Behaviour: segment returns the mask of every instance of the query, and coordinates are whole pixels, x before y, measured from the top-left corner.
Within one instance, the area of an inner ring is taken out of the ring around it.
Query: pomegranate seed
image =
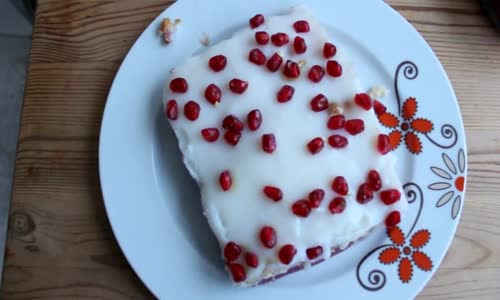
[[[277,33],[271,36],[271,41],[274,45],[278,47],[283,46],[289,43],[289,38],[287,34],[285,33]]]
[[[322,151],[324,147],[324,142],[322,138],[318,137],[316,138],[315,138],[307,144],[307,146],[311,154],[316,154]]]
[[[401,193],[396,189],[388,189],[390,190],[385,190],[380,193],[380,197],[384,204],[389,205],[391,205],[399,201],[401,197]]]
[[[270,199],[276,202],[282,200],[283,195],[281,190],[279,188],[272,186],[265,186],[263,190],[264,194]]]
[[[325,196],[325,191],[321,189],[316,189],[309,193],[309,204],[311,208],[318,208],[323,200]]]
[[[338,194],[344,196],[348,194],[349,190],[349,188],[345,178],[342,176],[337,176],[333,181],[331,186],[333,191],[334,191]]]
[[[328,109],[329,107],[329,102],[327,98],[322,94],[319,94],[312,99],[310,104],[313,111],[316,112],[320,112]]]
[[[300,76],[300,68],[297,63],[290,60],[288,60],[285,65],[283,72],[284,75],[289,78],[296,78]]]
[[[241,282],[245,280],[246,278],[246,273],[244,268],[242,265],[234,263],[232,263],[228,265],[229,270],[232,275],[234,282]]]
[[[238,118],[233,115],[228,115],[230,116],[225,117],[222,124],[222,127],[231,131],[239,132],[243,130],[244,126],[244,125]]]
[[[276,53],[268,60],[267,64],[267,68],[272,72],[276,72],[281,66],[283,62],[283,58],[278,54]]]
[[[384,155],[390,152],[391,148],[390,141],[388,136],[384,134],[380,134],[378,137],[377,145],[377,149],[380,154]]]
[[[363,204],[365,204],[369,202],[373,199],[373,191],[369,184],[368,183],[364,183],[359,186],[357,194],[357,199],[358,203]]]
[[[348,120],[345,125],[345,130],[350,134],[354,136],[359,134],[363,132],[365,128],[364,125],[364,121],[360,119],[351,119],[353,120]]]
[[[224,70],[227,64],[227,58],[223,55],[217,55],[210,58],[210,59],[208,64],[211,69],[216,72],[220,72],[220,71]]]
[[[369,110],[373,107],[373,102],[370,96],[364,93],[360,93],[355,95],[354,102],[359,106],[368,111]]]
[[[188,89],[188,84],[185,78],[174,78],[170,83],[170,88],[172,92],[179,93],[185,93]]]
[[[295,31],[298,33],[306,33],[310,31],[309,23],[307,21],[303,20],[298,20],[300,21],[295,22],[293,26],[294,26]]]
[[[278,255],[281,262],[286,265],[290,264],[293,260],[293,259],[297,252],[296,248],[292,245],[291,244],[287,244],[280,248],[279,255]]]
[[[249,61],[257,65],[263,65],[265,64],[267,60],[265,55],[261,50],[256,48],[256,49],[251,50],[249,54]]]
[[[199,104],[194,101],[190,101],[186,103],[184,107],[184,113],[187,119],[191,121],[194,121],[198,119],[200,112],[201,108],[200,108]]]
[[[262,45],[267,45],[269,41],[270,38],[268,33],[264,31],[260,31],[255,33],[255,37],[257,44]]]
[[[298,54],[302,54],[306,52],[307,50],[307,46],[305,40],[301,37],[296,36],[294,40],[294,49],[297,55]]]
[[[177,103],[176,101],[172,99],[173,100],[169,100],[166,106],[166,108],[165,113],[168,118],[172,120],[177,120],[178,118],[178,108]]]
[[[274,134],[264,134],[262,137],[262,146],[263,150],[267,153],[273,153],[276,149],[276,142]]]
[[[224,171],[220,174],[219,181],[221,187],[223,191],[227,191],[231,188],[232,184],[232,180],[230,172],[226,170],[227,171]]]
[[[324,68],[318,65],[314,65],[310,70],[308,74],[308,77],[312,82],[317,83],[321,81],[325,74]]]
[[[248,87],[248,83],[249,82],[238,79],[232,79],[229,83],[229,87],[232,92],[238,94],[243,94],[246,90]]]
[[[346,200],[342,197],[335,197],[329,204],[329,211],[333,214],[338,214],[342,213],[345,209],[346,205]]]
[[[336,130],[344,128],[345,124],[345,116],[343,115],[337,115],[330,117],[327,124],[327,127],[332,130]]]
[[[349,143],[347,138],[343,136],[339,135],[333,135],[328,138],[328,142],[332,148],[341,149],[347,147],[348,143]]]
[[[327,62],[327,65],[326,69],[328,74],[333,77],[340,77],[342,74],[342,67],[338,62],[334,60],[331,60]]]
[[[241,247],[235,243],[231,241],[232,242],[227,243],[225,247],[224,248],[224,256],[227,262],[231,262],[237,259],[241,253]]]
[[[216,85],[215,84],[211,84],[206,88],[205,93],[205,97],[207,101],[213,105],[220,102],[221,96],[221,92],[220,88]]]
[[[387,110],[387,109],[382,103],[377,100],[374,100],[373,104],[375,113],[378,116],[386,112]]]
[[[368,174],[367,178],[367,182],[372,190],[375,191],[379,191],[382,187],[382,181],[379,173],[375,170],[371,170]]]
[[[329,42],[325,43],[323,50],[323,53],[324,57],[328,59],[331,58],[336,55],[337,51],[337,50],[336,46],[331,43],[327,43]]]
[[[390,229],[391,228],[395,227],[396,225],[400,223],[401,219],[401,215],[399,211],[392,211],[387,217],[385,221],[386,227]]]
[[[277,239],[276,233],[274,229],[275,228],[273,228],[269,226],[266,226],[261,229],[260,234],[260,239],[262,243],[265,247],[270,249],[274,247],[276,245]]]
[[[299,217],[305,218],[308,217],[311,212],[311,208],[308,201],[306,200],[299,200],[292,204],[292,210],[293,214]]]
[[[247,252],[246,254],[245,252],[245,261],[248,266],[252,268],[257,268],[259,264],[259,260],[257,256],[257,255],[251,252]]]
[[[308,258],[312,260],[318,257],[323,253],[323,248],[320,246],[316,246],[318,247],[314,247],[306,249],[306,254]]]
[[[228,130],[224,135],[224,138],[229,145],[235,146],[238,144],[241,137],[241,132]]]
[[[255,131],[260,128],[262,121],[262,115],[260,111],[261,110],[253,110],[248,114],[247,119],[247,120],[249,128],[251,131]]]
[[[218,129],[216,128],[207,128],[200,131],[204,139],[208,142],[213,142],[217,141],[220,135],[220,133]]]
[[[265,20],[264,16],[261,14],[257,14],[249,20],[250,27],[253,29],[258,27],[264,24]]]
[[[277,95],[277,99],[279,103],[285,103],[291,100],[293,97],[295,90],[292,86],[288,85],[284,85],[279,91]]]

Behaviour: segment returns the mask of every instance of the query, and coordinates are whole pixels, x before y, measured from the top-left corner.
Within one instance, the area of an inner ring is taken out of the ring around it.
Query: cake
[[[384,111],[384,106],[364,92],[349,56],[327,33],[306,7],[297,5],[284,15],[268,17],[258,14],[250,19],[248,26],[226,40],[183,62],[171,71],[163,96],[164,112],[177,137],[185,165],[200,187],[204,214],[221,247],[221,256],[234,283],[239,286],[254,286],[324,260],[366,235],[377,225],[392,227],[398,224],[408,205],[395,167],[396,157],[389,152],[391,140],[379,128],[376,115]]]

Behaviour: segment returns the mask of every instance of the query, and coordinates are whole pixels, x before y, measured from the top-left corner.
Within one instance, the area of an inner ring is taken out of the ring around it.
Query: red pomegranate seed
[[[267,45],[269,41],[270,38],[268,33],[264,31],[260,31],[255,33],[255,37],[257,44],[262,45]]]
[[[276,245],[277,239],[276,233],[274,229],[275,228],[273,228],[269,226],[266,226],[261,229],[259,236],[261,241],[264,246],[265,247],[270,249],[274,247]]]
[[[262,146],[263,150],[267,153],[273,153],[276,149],[276,140],[274,134],[264,134],[262,137]]]
[[[248,266],[252,268],[257,268],[259,264],[259,260],[257,255],[251,252],[247,252],[246,254],[245,252],[245,261]]]
[[[223,55],[217,55],[210,58],[210,59],[208,64],[211,69],[216,72],[220,72],[220,71],[224,70],[227,64],[227,58]]]
[[[249,82],[238,79],[232,79],[229,83],[229,87],[232,92],[238,94],[243,94],[246,90],[248,87],[248,83]]]
[[[262,121],[262,115],[260,111],[261,110],[253,110],[248,114],[247,119],[248,125],[250,130],[253,131],[255,131],[259,129],[261,125]]]
[[[306,254],[308,258],[312,260],[318,257],[323,253],[323,248],[320,246],[316,246],[318,247],[314,247],[306,249]]]
[[[328,138],[328,142],[332,148],[341,149],[347,147],[349,142],[347,138],[343,136],[339,135],[333,135]]]
[[[227,243],[225,247],[224,248],[224,256],[227,262],[231,262],[237,259],[241,253],[241,247],[235,243],[231,241],[232,242]]]
[[[342,197],[335,197],[329,204],[329,211],[333,214],[339,214],[343,212],[345,210],[346,206],[346,200]]]
[[[328,74],[333,77],[339,77],[342,75],[343,69],[342,71],[342,66],[336,61],[335,60],[331,60],[327,62],[327,66],[326,69]]]
[[[390,229],[391,228],[395,227],[396,225],[400,223],[401,219],[401,215],[399,211],[392,211],[387,217],[385,221],[386,226]]]
[[[365,204],[369,202],[373,199],[373,191],[369,184],[368,183],[364,183],[359,186],[356,199],[357,199],[358,203],[363,204]]]
[[[283,46],[289,43],[289,38],[287,34],[285,33],[277,33],[271,36],[271,41],[274,45],[279,47],[282,46]]]
[[[380,134],[378,137],[377,144],[377,149],[380,154],[384,155],[390,152],[391,148],[390,141],[388,136],[384,134]]]
[[[256,48],[256,49],[251,50],[249,54],[249,61],[257,65],[263,65],[265,64],[267,60],[265,55],[261,50]]]
[[[210,143],[217,141],[220,135],[219,129],[215,128],[208,128],[201,130],[202,137],[208,142],[212,142]]]
[[[364,125],[364,121],[360,119],[351,119],[353,120],[348,120],[345,125],[345,130],[350,134],[354,136],[355,135],[357,135],[363,132],[365,128]]]
[[[316,154],[322,151],[324,147],[324,142],[322,138],[320,137],[316,137],[318,138],[315,138],[307,144],[307,146],[311,154]]]
[[[336,46],[331,43],[327,43],[329,42],[325,43],[323,50],[323,53],[324,57],[328,59],[333,57],[336,55],[337,51],[337,50]]]
[[[241,137],[241,132],[237,131],[233,131],[229,130],[224,134],[224,138],[229,145],[235,146],[238,144]]]
[[[308,201],[306,200],[299,200],[294,203],[293,204],[291,209],[292,209],[293,214],[299,217],[305,218],[309,216],[311,212],[311,208]]]
[[[233,131],[239,132],[243,130],[244,126],[244,125],[238,118],[233,115],[230,115],[225,118],[224,119],[222,125],[224,129],[227,129]]]
[[[276,72],[281,66],[283,62],[283,58],[278,54],[276,53],[268,60],[267,65],[268,70],[272,72]]]
[[[172,99],[173,100],[169,100],[166,106],[165,115],[171,120],[177,120],[178,118],[178,108],[177,103],[176,101]]]
[[[368,174],[367,178],[367,182],[372,190],[375,191],[379,191],[382,187],[382,181],[379,173],[375,170],[371,170]]]
[[[201,108],[200,108],[199,104],[194,101],[190,101],[186,103],[184,107],[184,113],[187,119],[191,121],[194,121],[198,119],[200,112]]]
[[[289,244],[282,246],[281,248],[278,255],[281,262],[286,265],[290,264],[293,260],[294,256],[297,254],[297,250],[296,249],[293,245]]]
[[[244,281],[246,278],[246,273],[244,267],[241,265],[236,263],[232,263],[228,265],[229,270],[232,275],[233,280],[238,283]]]
[[[325,191],[322,189],[316,189],[309,193],[309,204],[311,208],[318,208],[323,200],[325,196]]]
[[[220,102],[221,97],[221,93],[222,93],[220,89],[217,85],[213,84],[211,84],[206,88],[205,93],[205,97],[207,101],[213,105],[214,105]]]
[[[277,99],[279,103],[285,103],[291,100],[293,97],[295,90],[292,86],[288,85],[284,85],[279,91],[277,95]]]
[[[300,76],[300,68],[297,63],[290,60],[288,60],[285,65],[283,72],[284,75],[289,78],[296,78]]]
[[[282,191],[278,188],[273,186],[265,186],[263,190],[264,194],[270,199],[276,202],[282,200],[283,195]]]
[[[310,104],[313,111],[316,112],[320,112],[328,109],[329,107],[329,102],[327,98],[322,94],[319,94],[312,99]]]
[[[325,74],[324,68],[318,65],[314,65],[310,70],[308,74],[308,77],[312,82],[317,83],[321,81]]]
[[[373,101],[369,95],[364,93],[360,93],[355,95],[354,102],[359,106],[368,111],[369,110],[373,107]]]
[[[333,181],[331,186],[333,190],[334,191],[338,194],[344,196],[348,194],[349,190],[349,188],[345,178],[342,176],[337,176]]]
[[[294,40],[294,49],[297,55],[298,54],[302,54],[306,52],[307,50],[307,46],[305,40],[301,37],[296,36]]]
[[[231,188],[232,184],[232,180],[230,172],[226,170],[227,171],[224,171],[220,174],[219,181],[221,187],[223,191],[227,191]]]
[[[298,20],[300,21],[296,21],[293,26],[294,26],[295,31],[298,33],[306,33],[310,31],[309,23],[307,21],[303,20]]]
[[[374,100],[373,104],[375,113],[378,116],[386,112],[387,110],[387,109],[382,103],[377,100]]]
[[[170,83],[170,88],[172,92],[179,93],[185,93],[188,89],[188,84],[185,78],[174,78]]]
[[[327,127],[332,130],[336,130],[344,128],[345,124],[345,116],[343,115],[337,115],[330,117],[327,124]]]
[[[380,193],[380,197],[384,204],[389,205],[391,205],[399,201],[401,197],[401,193],[396,189],[388,189],[390,190],[385,190]]]
[[[257,14],[249,20],[250,27],[253,29],[258,27],[264,24],[265,20],[264,16],[261,14]]]

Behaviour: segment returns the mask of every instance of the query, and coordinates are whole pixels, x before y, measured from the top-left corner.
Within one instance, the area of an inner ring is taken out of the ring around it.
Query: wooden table
[[[40,0],[37,13],[18,149],[3,285],[0,298],[5,299],[146,299],[153,298],[127,264],[116,243],[106,217],[98,180],[97,153],[99,129],[103,110],[110,85],[125,54],[141,32],[172,1],[166,0]],[[500,36],[481,13],[477,0],[389,0],[390,4],[402,14],[420,31],[436,52],[447,70],[459,99],[468,136],[469,158],[468,190],[462,219],[452,246],[439,270],[418,298],[423,299],[500,299]]]

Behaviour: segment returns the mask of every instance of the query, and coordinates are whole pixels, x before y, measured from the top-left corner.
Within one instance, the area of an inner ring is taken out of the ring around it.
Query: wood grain
[[[104,211],[97,173],[97,151],[99,127],[108,90],[121,61],[137,37],[160,12],[172,3],[168,0],[65,0],[40,0],[33,37],[33,47],[23,109],[9,227],[8,248],[0,299],[149,299],[153,298],[127,264],[114,239]],[[448,73],[459,99],[468,138],[469,162],[468,190],[462,219],[452,246],[439,270],[418,298],[423,299],[500,299],[500,203],[497,196],[500,191],[500,103],[497,99],[500,92],[500,35],[482,14],[476,0],[389,0],[390,4],[414,25],[436,52]]]

